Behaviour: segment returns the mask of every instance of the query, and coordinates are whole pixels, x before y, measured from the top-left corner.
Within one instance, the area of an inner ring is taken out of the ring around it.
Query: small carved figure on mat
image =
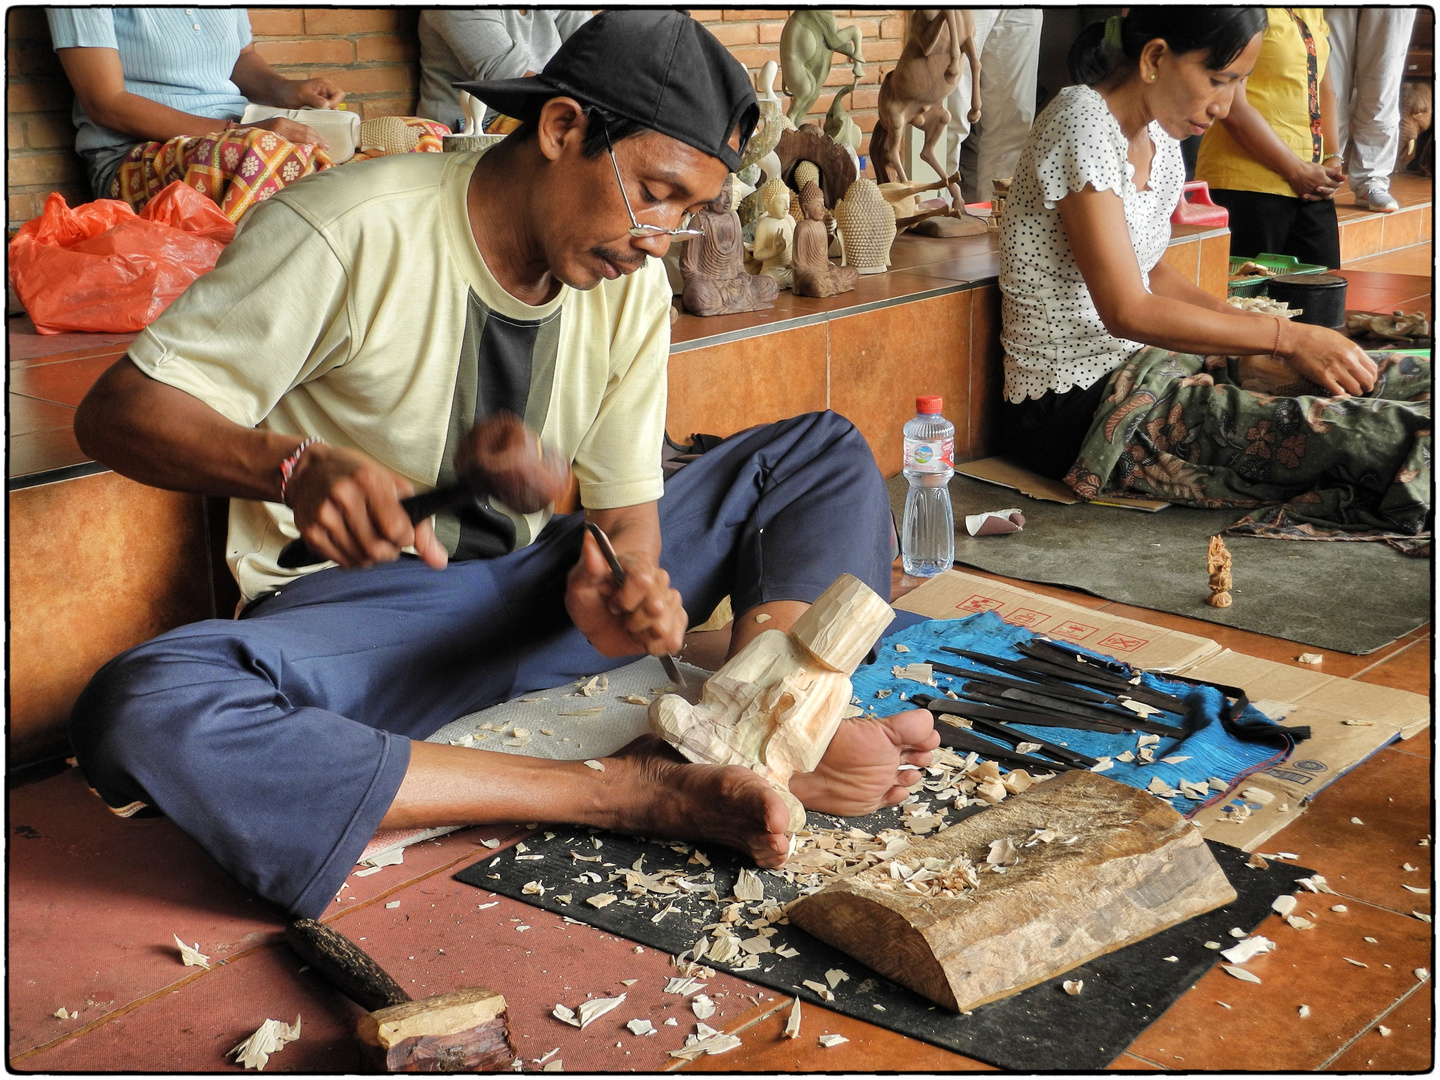
[[[858,271],[853,267],[833,265],[828,258],[829,240],[823,218],[825,210],[820,190],[813,182],[808,182],[800,193],[801,208],[805,216],[796,226],[794,237],[795,250],[793,260],[793,291],[798,295],[826,297],[853,290],[858,279]]]
[[[752,257],[762,264],[759,274],[774,279],[781,288],[790,288],[793,279],[792,264],[796,221],[789,213],[789,190],[778,177],[768,183],[760,192],[765,212],[756,222],[754,245],[751,252]]]
[[[686,311],[699,316],[719,315],[764,309],[772,306],[780,287],[770,278],[745,273],[742,229],[738,214],[732,208],[733,177],[722,188],[718,197],[694,217],[695,226],[705,235],[686,244],[680,258],[680,269],[684,284],[682,300]]]
[[[1209,574],[1209,586],[1211,594],[1206,601],[1211,607],[1224,608],[1231,606],[1232,600],[1229,590],[1233,587],[1231,574],[1232,558],[1220,535],[1210,536],[1207,553],[1207,567]]]

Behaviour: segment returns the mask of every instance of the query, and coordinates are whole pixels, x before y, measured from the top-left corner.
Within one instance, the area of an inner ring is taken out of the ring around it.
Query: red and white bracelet
[[[282,462],[280,466],[281,479],[280,486],[280,502],[288,507],[287,494],[288,483],[304,452],[313,445],[323,443],[323,439],[318,436],[309,436],[302,441]]]

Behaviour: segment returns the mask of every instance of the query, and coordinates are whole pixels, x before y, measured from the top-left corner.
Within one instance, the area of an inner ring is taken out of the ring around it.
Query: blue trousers
[[[246,887],[300,916],[317,917],[330,902],[389,808],[408,766],[410,739],[423,739],[460,716],[521,695],[619,666],[632,658],[602,658],[572,625],[564,609],[566,575],[578,557],[583,531],[582,513],[554,517],[532,545],[500,558],[459,562],[437,572],[413,557],[363,570],[319,570],[264,600],[239,620],[211,620],[184,626],[118,656],[97,673],[72,710],[71,738],[90,786],[113,808],[142,801],[164,813]],[[772,600],[812,601],[842,573],[851,573],[888,598],[892,536],[886,490],[865,440],[846,419],[826,411],[738,433],[672,476],[659,503],[664,566],[691,616],[703,620],[727,593],[737,613]]]

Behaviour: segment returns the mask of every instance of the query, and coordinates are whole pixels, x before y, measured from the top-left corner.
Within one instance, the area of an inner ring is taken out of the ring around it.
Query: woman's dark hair
[[[653,130],[645,125],[612,113],[596,105],[586,105],[582,101],[587,123],[581,146],[582,157],[592,160],[600,157],[607,150],[606,130],[612,145],[626,138]],[[525,121],[509,135],[518,143],[525,141],[534,136],[538,130],[534,121]]]
[[[1150,40],[1161,39],[1176,53],[1207,51],[1205,66],[1217,71],[1231,63],[1244,49],[1251,39],[1267,27],[1265,8],[1177,6],[1133,6],[1127,15],[1120,17],[1119,32],[1121,47],[1117,48],[1106,40],[1106,23],[1102,21],[1088,25],[1076,39],[1068,55],[1069,74],[1078,84],[1095,85],[1117,69],[1136,65],[1144,47]]]

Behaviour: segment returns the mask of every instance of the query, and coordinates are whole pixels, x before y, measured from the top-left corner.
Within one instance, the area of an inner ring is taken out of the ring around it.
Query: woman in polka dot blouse
[[[1280,503],[1317,487],[1321,456],[1305,454],[1303,433],[1280,453],[1275,433],[1295,427],[1299,398],[1260,397],[1227,380],[1225,356],[1269,356],[1337,411],[1310,426],[1350,428],[1354,410],[1341,407],[1351,395],[1381,396],[1382,365],[1335,330],[1239,310],[1202,291],[1161,259],[1185,175],[1178,140],[1201,133],[1227,114],[1238,87],[1254,66],[1267,20],[1263,7],[1137,7],[1082,32],[1069,57],[1077,84],[1063,89],[1037,120],[1016,169],[1001,228],[1001,276],[1005,386],[1001,439],[1005,455],[1047,476],[1065,477],[1082,496],[1121,490],[1212,506]],[[1406,438],[1391,446],[1391,470],[1418,439],[1413,423]],[[1284,415],[1263,426],[1258,412],[1278,408]],[[1343,458],[1371,438],[1363,432],[1340,453]]]

